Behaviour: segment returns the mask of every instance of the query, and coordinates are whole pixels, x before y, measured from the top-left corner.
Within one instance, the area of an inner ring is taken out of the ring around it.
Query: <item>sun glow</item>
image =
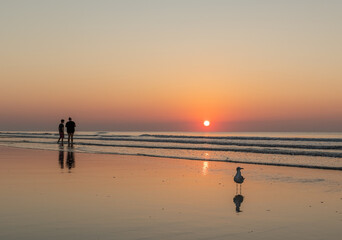
[[[210,124],[211,123],[207,120],[205,121],[204,121],[203,125],[204,123],[204,126],[208,127]]]
[[[203,161],[202,173],[203,175],[207,175],[209,166],[209,164],[206,160],[204,163]]]

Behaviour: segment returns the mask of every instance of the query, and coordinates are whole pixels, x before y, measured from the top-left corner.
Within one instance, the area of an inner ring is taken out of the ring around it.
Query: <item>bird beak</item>
[[[241,168],[239,169],[243,169],[245,168]]]

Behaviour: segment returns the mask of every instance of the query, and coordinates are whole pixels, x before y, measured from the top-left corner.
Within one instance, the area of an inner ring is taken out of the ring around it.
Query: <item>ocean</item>
[[[252,164],[254,164],[327,169],[336,170],[342,170],[342,133],[262,133],[249,132],[239,133],[235,132],[209,133],[179,132],[109,132],[105,131],[95,132],[88,131],[76,132],[75,134],[73,147],[68,147],[66,143],[62,146],[56,143],[59,137],[57,132],[10,131],[0,131],[0,145],[6,146],[35,149],[53,150],[57,151],[64,150],[78,152],[109,154],[136,155],[206,161],[218,161]]]

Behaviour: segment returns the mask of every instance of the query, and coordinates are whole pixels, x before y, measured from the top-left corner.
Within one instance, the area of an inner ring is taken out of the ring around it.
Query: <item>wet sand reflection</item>
[[[64,150],[60,150],[59,153],[59,164],[61,169],[64,169]]]
[[[62,170],[63,169],[66,167],[69,171],[70,173],[72,168],[75,168],[75,155],[73,151],[67,151],[67,155],[65,163],[64,162],[64,150],[60,150],[58,156],[58,160],[59,166]]]

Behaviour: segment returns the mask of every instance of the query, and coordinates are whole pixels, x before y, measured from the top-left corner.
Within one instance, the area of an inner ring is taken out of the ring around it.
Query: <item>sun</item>
[[[203,122],[204,126],[208,127],[210,124],[211,123],[207,120],[206,120]]]

